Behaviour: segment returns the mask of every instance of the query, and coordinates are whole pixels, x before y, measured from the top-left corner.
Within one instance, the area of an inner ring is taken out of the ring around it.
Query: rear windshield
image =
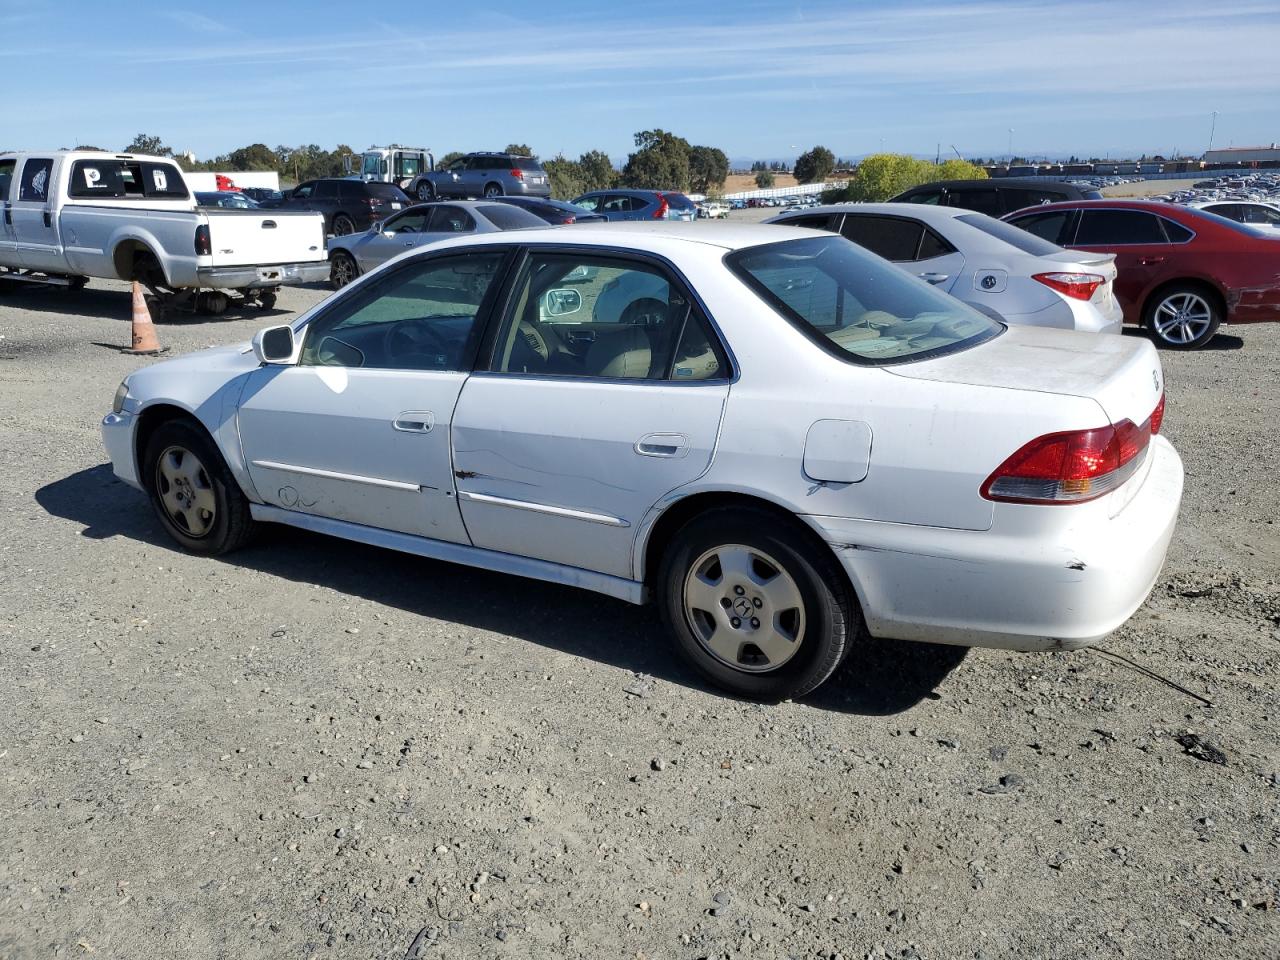
[[[957,220],[1015,247],[1025,253],[1037,256],[1045,256],[1062,252],[1062,248],[1042,238],[1009,223],[981,214],[967,214],[956,217]]]
[[[967,348],[999,335],[1003,326],[839,236],[822,236],[742,249],[728,255],[725,262],[736,275],[815,343],[842,359],[865,364],[893,363],[926,358]]]
[[[529,171],[537,171],[541,172],[543,169],[539,161],[533,158],[518,157],[514,159],[514,166],[519,169]]]
[[[545,221],[524,209],[506,204],[485,204],[477,207],[477,211],[494,225],[503,230],[545,226]]]
[[[403,200],[405,196],[398,186],[394,184],[377,182],[370,182],[366,184],[368,191],[368,195],[393,200]]]
[[[695,204],[687,197],[679,193],[663,193],[669,207],[676,209],[696,209]]]
[[[70,197],[82,199],[98,198],[113,199],[135,198],[174,199],[189,199],[190,195],[180,172],[175,165],[142,161],[105,159],[77,160],[73,165],[68,191]]]

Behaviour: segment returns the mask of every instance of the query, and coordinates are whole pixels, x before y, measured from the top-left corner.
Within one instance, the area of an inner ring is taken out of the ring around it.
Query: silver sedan
[[[480,201],[460,201],[447,203],[429,203],[413,206],[373,225],[368,231],[333,238],[329,241],[330,281],[335,290],[345,286],[362,274],[407,251],[458,234],[499,232],[505,230],[543,227],[547,225],[543,219],[514,205]]]
[[[966,209],[909,203],[877,204],[838,204],[782,214],[766,222],[827,230],[838,233],[988,315],[1011,324],[1048,327],[1098,333],[1121,333],[1122,311],[1112,291],[1117,272],[1114,255],[1064,249],[993,218]]]

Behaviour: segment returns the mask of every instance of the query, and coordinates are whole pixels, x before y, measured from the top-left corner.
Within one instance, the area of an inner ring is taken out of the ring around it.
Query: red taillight
[[[658,201],[659,205],[652,217],[654,219],[665,219],[669,210],[669,206],[665,195],[658,194]]]
[[[1149,419],[1150,428],[1150,432],[1153,436],[1159,433],[1162,425],[1166,405],[1165,394],[1162,392],[1159,400]]]
[[[565,219],[561,222],[565,225],[572,224],[576,222],[576,217],[572,215],[565,217]]]
[[[1090,300],[1098,288],[1105,282],[1105,278],[1095,274],[1067,272],[1054,272],[1033,275],[1033,279],[1069,297],[1085,301]]]
[[[211,256],[211,239],[209,226],[207,224],[197,225],[194,238],[195,254],[198,256]]]
[[[1115,424],[1099,428],[1048,434],[1027,443],[996,469],[981,487],[981,496],[990,500],[1018,503],[1043,504],[1080,503],[1100,497],[1121,485],[1137,468],[1152,436],[1149,420],[1140,427],[1126,419]]]
[[[509,172],[512,177],[518,179],[523,179],[524,175],[523,169],[516,168],[512,168]]]
[[[364,198],[363,203],[372,209],[380,205],[380,200],[376,198]]]

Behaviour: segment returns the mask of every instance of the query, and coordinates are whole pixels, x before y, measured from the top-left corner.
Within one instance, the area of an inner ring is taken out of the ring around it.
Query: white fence
[[[847,186],[848,180],[841,180],[815,184],[806,184],[787,187],[778,187],[738,192],[724,195],[725,200],[744,200],[762,198],[771,198],[797,196],[805,196],[819,194],[827,190]]]

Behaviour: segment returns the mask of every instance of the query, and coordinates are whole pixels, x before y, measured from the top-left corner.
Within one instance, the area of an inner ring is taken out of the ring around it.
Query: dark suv
[[[439,198],[499,197],[506,195],[549,197],[551,193],[549,177],[539,161],[535,158],[502,153],[477,152],[455,159],[446,166],[417,176],[406,188],[408,193],[423,201]]]
[[[379,182],[366,182],[353,179],[326,178],[307,181],[290,191],[275,205],[285,209],[315,210],[324,214],[327,233],[339,236],[365,230],[377,222],[408,206],[410,201],[407,195],[394,184]]]
[[[1079,186],[1073,183],[1048,181],[1031,178],[1000,178],[991,179],[939,181],[912,188],[892,198],[890,202],[905,202],[957,207],[979,212],[998,218],[1017,210],[1046,203],[1092,199],[1102,199],[1101,192],[1090,186]]]

